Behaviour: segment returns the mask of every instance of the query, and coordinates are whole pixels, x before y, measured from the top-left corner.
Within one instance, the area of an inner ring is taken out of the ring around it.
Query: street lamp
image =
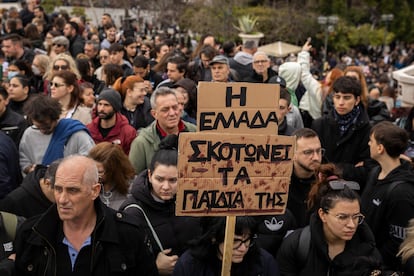
[[[392,14],[382,14],[381,17],[381,21],[385,22],[384,38],[383,41],[383,54],[385,57],[385,55],[386,37],[390,22],[393,21],[394,15]]]
[[[331,16],[320,16],[317,18],[318,24],[320,24],[323,28],[324,26],[325,36],[324,50],[323,61],[323,67],[327,59],[328,38],[330,32],[333,32],[334,28],[334,24],[335,26],[337,24],[339,20],[338,16],[334,15],[329,15]]]

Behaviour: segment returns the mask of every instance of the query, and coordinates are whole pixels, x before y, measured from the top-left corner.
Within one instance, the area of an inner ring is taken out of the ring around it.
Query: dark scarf
[[[340,132],[340,136],[343,136],[347,131],[350,127],[352,125],[356,122],[358,117],[359,117],[361,111],[359,105],[355,106],[353,110],[347,114],[343,115],[339,115],[336,111],[337,110],[333,109],[335,119],[338,124]]]

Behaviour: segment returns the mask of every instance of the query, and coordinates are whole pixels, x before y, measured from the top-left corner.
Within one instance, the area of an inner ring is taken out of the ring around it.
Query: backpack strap
[[[15,214],[7,213],[9,212],[0,211],[3,221],[3,223],[6,233],[10,240],[14,241],[16,235],[17,223],[17,217]]]
[[[130,204],[123,209],[125,210],[131,208],[135,208],[139,209],[142,213],[146,221],[148,226],[150,229],[154,239],[159,247],[161,251],[164,251],[163,247],[155,230],[152,225],[143,208],[137,204]]]
[[[386,194],[384,199],[382,199],[386,202],[387,202],[391,193],[396,186],[405,182],[406,181],[395,181],[393,182],[388,186]]]
[[[311,236],[310,229],[310,225],[306,225],[302,230],[299,237],[299,241],[297,249],[297,257],[302,268],[305,264],[309,253]]]

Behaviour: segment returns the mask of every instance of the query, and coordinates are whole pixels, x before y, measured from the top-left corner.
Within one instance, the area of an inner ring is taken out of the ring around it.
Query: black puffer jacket
[[[129,204],[137,204],[143,208],[153,227],[159,238],[164,249],[172,249],[171,255],[181,255],[187,248],[187,242],[198,236],[201,232],[199,221],[199,218],[189,217],[179,217],[175,216],[175,199],[170,201],[163,202],[159,202],[154,199],[151,193],[149,180],[147,175],[147,171],[145,170],[137,177],[132,186],[132,190],[131,191],[132,197],[128,199],[121,205],[120,210],[124,210],[126,213],[134,215],[136,218],[138,223],[146,228],[149,237],[153,236],[142,213],[139,209],[133,207],[125,209]],[[151,239],[154,256],[156,256],[161,251],[154,239]]]
[[[331,260],[328,253],[328,246],[325,240],[321,220],[313,213],[310,222],[310,244],[306,259],[301,260],[298,248],[302,229],[298,229],[284,240],[278,254],[277,259],[281,273],[281,275],[298,276],[318,275],[341,276],[368,275],[372,268],[380,264],[381,258],[379,253],[375,246],[374,238],[372,233],[367,224],[363,223],[358,228],[352,239],[346,243],[346,246],[344,251]]]

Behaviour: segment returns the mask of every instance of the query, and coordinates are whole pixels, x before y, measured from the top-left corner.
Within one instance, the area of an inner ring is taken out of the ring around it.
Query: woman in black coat
[[[314,184],[309,194],[309,199],[308,203],[311,210],[315,210],[311,218],[310,225],[302,229],[297,230],[284,240],[278,254],[277,258],[282,275],[328,275],[332,276],[355,275],[369,275],[373,271],[380,268],[381,260],[380,254],[375,245],[374,237],[368,225],[364,223],[364,217],[360,212],[360,201],[356,190],[360,189],[358,183],[339,179],[333,164],[321,165],[319,176],[319,181]]]
[[[167,275],[171,274],[178,258],[187,248],[187,242],[197,236],[200,232],[199,218],[189,217],[179,217],[175,216],[175,197],[177,190],[178,171],[177,166],[178,151],[177,153],[178,139],[177,135],[169,135],[160,142],[159,149],[154,155],[148,170],[143,171],[136,179],[132,185],[131,193],[132,197],[128,199],[121,205],[120,209],[135,216],[139,224],[145,226],[147,234],[150,238],[153,255],[156,256],[156,262],[159,273],[163,275]]]

